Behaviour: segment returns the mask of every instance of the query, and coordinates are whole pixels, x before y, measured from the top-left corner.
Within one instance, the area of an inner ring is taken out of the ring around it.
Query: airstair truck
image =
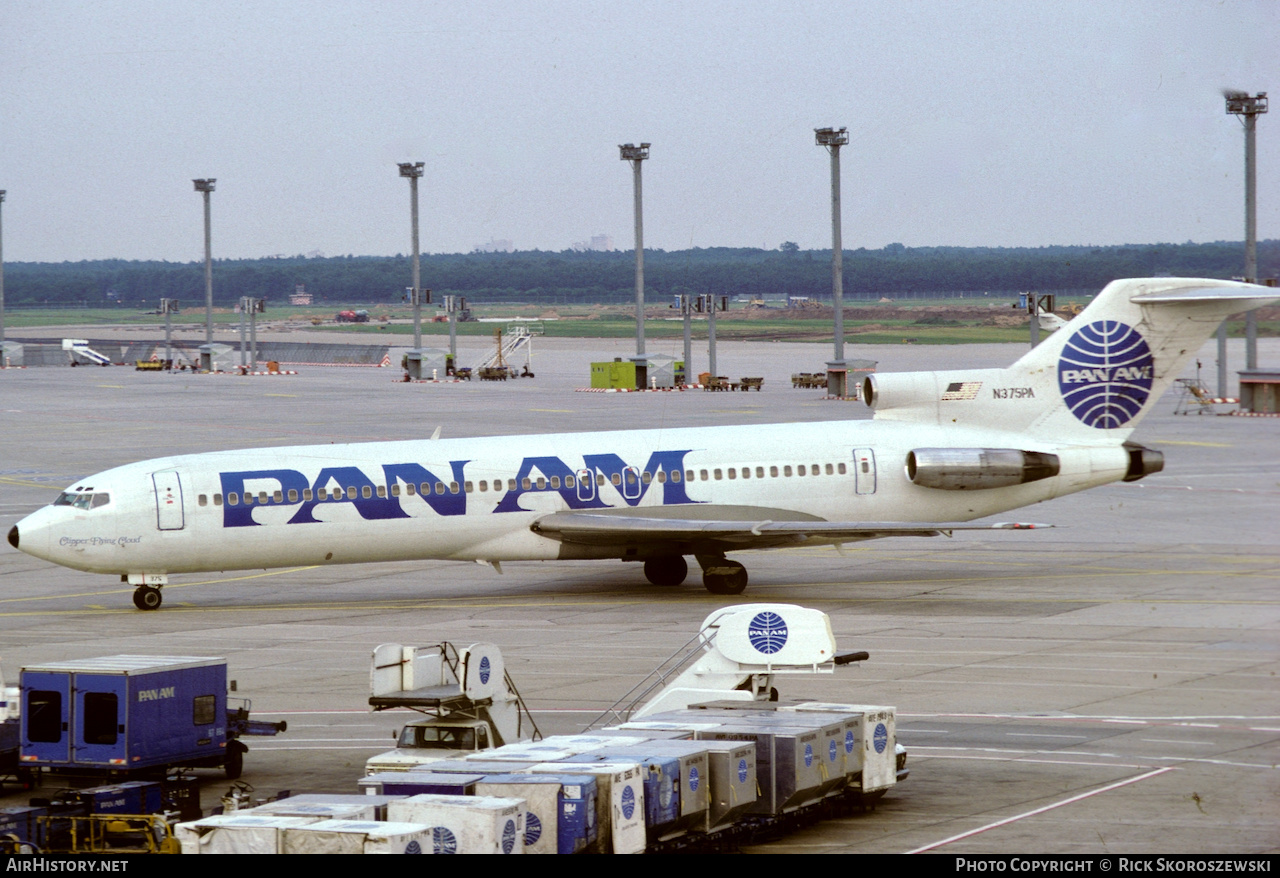
[[[21,668],[21,764],[24,769],[61,773],[120,776],[167,771],[171,768],[222,767],[229,779],[240,777],[246,746],[237,739],[244,735],[274,735],[285,730],[287,724],[250,720],[248,703],[228,705],[226,660],[211,657],[119,655],[94,659],[54,662]]]

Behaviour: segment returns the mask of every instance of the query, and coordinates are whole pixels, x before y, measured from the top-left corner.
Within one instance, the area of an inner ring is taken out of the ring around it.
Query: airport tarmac
[[[248,739],[244,779],[263,797],[279,790],[353,792],[366,758],[391,746],[393,731],[413,715],[367,711],[369,656],[378,643],[494,642],[544,734],[576,731],[689,639],[711,610],[742,601],[793,602],[829,613],[841,649],[867,649],[871,660],[827,676],[780,679],[781,696],[897,706],[899,739],[910,751],[911,776],[872,812],[816,825],[749,852],[1126,853],[1276,853],[1280,848],[1280,419],[1173,415],[1177,395],[1170,392],[1132,438],[1166,454],[1166,469],[1137,483],[1106,486],[1001,517],[1055,524],[1055,529],[876,541],[846,547],[741,553],[752,582],[739,599],[709,595],[694,575],[679,589],[650,586],[638,566],[612,562],[507,563],[502,570],[444,561],[175,576],[157,613],[134,610],[130,587],[106,577],[60,569],[0,544],[0,660],[11,685],[23,663],[130,653],[219,655],[260,719],[287,719],[290,731],[276,739]],[[583,393],[590,361],[631,354],[634,340],[536,340],[532,381],[400,384],[397,369],[308,367],[291,377],[141,373],[123,367],[34,368],[0,373],[0,531],[84,475],[143,458],[227,448],[428,437],[440,425],[447,436],[870,417],[865,406],[790,388],[789,373],[821,370],[828,345],[721,342],[720,374],[766,376],[762,393]],[[858,347],[852,338],[845,354],[876,359],[884,371],[1008,365],[1026,345]],[[206,770],[201,801],[210,809],[230,783]],[[478,359],[485,341],[459,338],[461,362]],[[1261,363],[1280,363],[1280,339],[1261,340]],[[29,795],[7,785],[0,806],[22,804]],[[1213,343],[1200,352],[1212,386]],[[1240,343],[1232,341],[1232,366],[1244,365]],[[679,340],[649,350],[678,354]]]

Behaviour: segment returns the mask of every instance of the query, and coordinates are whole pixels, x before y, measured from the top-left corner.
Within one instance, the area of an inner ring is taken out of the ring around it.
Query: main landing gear
[[[142,585],[137,588],[133,595],[133,601],[136,607],[141,610],[156,610],[161,606],[162,600],[161,592],[159,588],[147,585]]]
[[[738,595],[745,590],[748,580],[747,572],[743,565],[720,556],[706,556],[698,555],[697,560],[702,569],[704,586],[711,594],[726,595]],[[681,555],[653,557],[643,563],[645,575],[651,584],[661,586],[676,586],[683,583],[688,573],[688,564]]]

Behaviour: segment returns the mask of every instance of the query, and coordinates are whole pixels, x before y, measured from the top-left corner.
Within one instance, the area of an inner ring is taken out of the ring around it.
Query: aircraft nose
[[[10,530],[8,534],[8,541],[15,549],[19,548],[19,530],[16,524]]]

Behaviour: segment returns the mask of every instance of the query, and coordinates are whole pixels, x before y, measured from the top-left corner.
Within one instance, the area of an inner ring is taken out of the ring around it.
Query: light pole
[[[412,258],[412,287],[410,293],[413,307],[414,321],[414,347],[408,354],[408,362],[410,378],[417,380],[421,379],[421,317],[422,293],[420,284],[418,188],[418,179],[423,176],[424,162],[398,164],[400,177],[409,178],[411,194]]]
[[[206,310],[206,345],[213,345],[213,317],[212,313],[213,303],[211,242],[211,214],[210,195],[215,189],[216,178],[193,180],[195,191],[203,194],[205,265],[204,269]],[[213,353],[210,349],[210,360]]]
[[[1257,184],[1256,159],[1256,124],[1258,116],[1268,111],[1268,101],[1265,91],[1253,96],[1243,92],[1225,92],[1226,112],[1238,116],[1244,127],[1245,137],[1245,282],[1257,283],[1256,236],[1256,188]],[[1255,311],[1249,311],[1246,316],[1246,370],[1257,369],[1257,333]],[[1225,395],[1224,378],[1225,364],[1219,370],[1220,395]],[[1220,333],[1220,351],[1223,346],[1222,341],[1225,337],[1225,328]]]
[[[829,396],[846,397],[847,381],[847,371],[844,359],[843,300],[840,174],[840,147],[849,143],[847,128],[838,129],[828,128],[815,129],[816,144],[827,148],[831,158],[832,268],[833,282],[834,334],[834,358],[827,368]]]
[[[642,200],[642,162],[649,158],[650,143],[645,142],[638,146],[631,144],[619,145],[621,160],[632,162],[634,190],[635,257],[636,325],[636,359],[642,358],[645,352],[644,322],[643,229]]]
[[[0,369],[5,366],[3,345],[4,341],[5,326],[4,321],[4,293],[3,270],[2,227],[2,218],[0,218]],[[2,205],[5,199],[7,190],[0,190],[0,205]]]

